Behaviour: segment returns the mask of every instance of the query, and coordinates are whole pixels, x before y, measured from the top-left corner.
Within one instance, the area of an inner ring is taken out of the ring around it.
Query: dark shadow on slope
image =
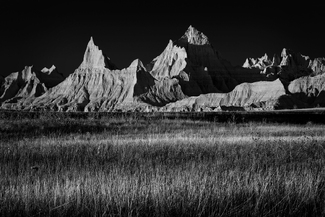
[[[195,96],[201,94],[220,92],[227,93],[232,91],[236,86],[245,82],[251,83],[261,81],[273,81],[277,79],[278,75],[272,75],[262,74],[260,69],[254,68],[250,69],[239,66],[234,66],[228,61],[222,58],[216,50],[210,44],[200,45],[195,45],[187,43],[185,40],[178,40],[174,44],[185,48],[188,56],[186,60],[187,64],[186,68],[184,70],[189,76],[189,81],[180,83],[185,94],[189,96]],[[186,85],[191,85],[194,89],[192,92]],[[200,89],[200,94],[196,89]]]
[[[49,75],[40,71],[35,71],[37,77],[40,81],[42,83],[48,88],[50,88],[54,87],[59,84],[65,80],[65,78],[63,74],[57,71],[57,69],[54,69],[56,70]]]
[[[154,80],[156,80],[151,76],[152,75],[144,70],[139,70],[136,75],[137,82],[136,83],[134,86],[134,96],[138,96],[147,92],[151,86],[154,86],[155,84]]]
[[[119,69],[116,64],[111,61],[107,56],[107,55],[103,53],[105,65],[105,68],[107,68],[111,70],[115,70]]]
[[[281,109],[294,109],[313,108],[324,107],[325,105],[325,91],[321,91],[319,94],[317,90],[316,91],[316,95],[312,94],[308,95],[306,93],[300,92],[301,93],[288,94],[281,96],[278,100],[278,102],[274,109],[280,110]]]

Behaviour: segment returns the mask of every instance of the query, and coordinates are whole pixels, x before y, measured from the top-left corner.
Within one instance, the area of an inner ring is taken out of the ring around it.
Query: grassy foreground
[[[110,118],[96,119],[50,118],[7,120],[0,120],[0,216],[325,216],[325,134],[324,125],[300,125],[268,123],[247,123],[237,124],[175,119],[171,120],[163,118],[154,120],[138,119],[133,116],[128,118]]]

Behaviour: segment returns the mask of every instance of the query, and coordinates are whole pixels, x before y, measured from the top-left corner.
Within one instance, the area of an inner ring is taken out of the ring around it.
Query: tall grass
[[[1,135],[0,150],[0,216],[324,216],[325,188],[325,133],[323,125],[301,125],[252,123],[240,124],[168,119],[146,120],[132,117],[131,119],[90,119],[86,120],[66,119],[44,119],[0,120]]]

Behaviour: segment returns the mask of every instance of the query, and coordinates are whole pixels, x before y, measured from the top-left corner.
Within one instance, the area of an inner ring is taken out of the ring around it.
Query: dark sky
[[[185,1],[181,4],[170,3],[166,2],[158,4],[153,1],[149,3],[131,3],[122,0],[119,4],[108,4],[109,1],[84,1],[65,3],[50,1],[28,1],[23,5],[18,1],[10,1],[11,3],[2,3],[1,24],[1,58],[2,64],[1,75],[7,75],[12,72],[21,71],[25,65],[33,65],[37,69],[49,67],[53,64],[65,75],[71,74],[81,64],[86,45],[92,35],[96,45],[120,68],[127,67],[134,59],[139,58],[145,65],[162,52],[168,43],[169,39],[176,40],[182,36],[190,24],[204,33],[217,51],[234,65],[242,65],[246,57],[259,57],[266,53],[271,56],[275,53],[280,54],[281,50],[285,47],[312,57],[325,56],[325,16],[316,9],[312,11],[303,4],[296,8],[278,6],[270,8],[265,6],[239,5],[233,7],[236,1],[225,4],[216,4],[197,1],[193,2]]]

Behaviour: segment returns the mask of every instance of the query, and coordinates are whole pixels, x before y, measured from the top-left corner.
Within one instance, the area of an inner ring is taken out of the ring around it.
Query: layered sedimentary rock
[[[248,68],[250,69],[255,68],[260,70],[262,74],[269,76],[276,76],[281,79],[285,81],[289,82],[297,78],[304,76],[321,74],[325,72],[325,58],[317,58],[313,60],[309,57],[293,51],[289,49],[284,48],[281,53],[281,56],[279,57],[275,54],[272,60],[268,58],[267,54],[260,58],[247,58],[243,66],[244,68]]]
[[[266,54],[260,58],[247,58],[243,66],[233,66],[217,52],[203,33],[190,26],[182,37],[175,41],[170,40],[163,52],[144,67],[141,61],[136,58],[127,68],[119,69],[95,44],[92,37],[87,46],[80,66],[66,79],[54,66],[37,71],[28,66],[21,72],[13,73],[5,78],[0,78],[0,102],[1,108],[12,109],[39,110],[74,111],[214,111],[234,109],[245,110],[266,110],[292,108],[307,108],[321,106],[325,106],[325,75],[325,58],[319,58],[313,59],[287,49],[283,49],[280,56],[275,55],[271,58]]]
[[[68,77],[60,84],[52,88],[44,94],[33,101],[29,108],[33,109],[67,111],[111,111],[123,104],[127,106],[128,103],[132,104],[136,97],[148,91],[149,87],[154,82],[152,77],[146,72],[144,67],[140,60],[133,61],[130,66],[121,70],[114,69],[116,68],[94,43],[92,37],[87,46],[82,63],[75,72]]]
[[[106,68],[112,70],[118,69],[116,65],[98,48],[99,47],[95,45],[92,37],[91,37],[86,48],[86,50],[84,54],[83,61],[81,64],[79,68],[82,69],[90,68],[97,69],[102,69]]]
[[[325,73],[325,58],[315,58],[315,59],[310,61],[309,63],[309,67],[312,71],[311,77],[312,76],[319,75]]]
[[[159,80],[155,80],[153,84],[146,93],[142,94],[139,98],[141,99],[141,101],[145,102],[153,106],[162,106],[167,104],[168,103],[177,101],[183,99],[187,97],[183,92],[178,80],[174,78],[164,78]]]
[[[179,74],[186,66],[186,62],[187,54],[184,48],[178,47],[179,46],[174,46],[173,42],[170,40],[167,46],[163,52],[158,56],[149,64],[147,66],[147,70],[150,71],[151,75],[157,79],[165,78],[168,77],[172,78],[179,75]]]
[[[187,56],[187,63],[186,67],[184,71],[187,75],[189,81],[183,80],[182,86],[187,90],[186,94],[192,96],[208,93],[228,92],[234,88],[238,83],[235,79],[232,78],[228,69],[229,63],[221,58],[218,53],[213,47],[210,43],[207,36],[202,33],[194,28],[195,27],[190,26],[185,33],[179,40],[175,41],[175,45],[182,47],[186,50]],[[192,86],[196,87],[193,92],[190,87],[194,87]]]
[[[228,93],[219,93],[203,94],[197,97],[190,97],[179,101],[174,103],[171,103],[160,109],[163,111],[210,111],[230,109],[232,108],[239,109],[244,109],[249,110],[254,109],[269,110],[273,110],[278,98],[286,93],[284,87],[279,79],[270,82],[264,81],[252,83],[243,83],[239,85],[232,91]]]
[[[322,74],[314,76],[305,76],[294,80],[288,85],[288,89],[289,93],[283,96],[279,99],[279,104],[277,108],[280,109],[290,108],[288,109],[297,108],[302,108],[325,107],[325,74]]]
[[[278,98],[275,109],[310,108],[325,105],[325,99],[323,91],[323,85],[325,82],[325,78],[323,75],[325,71],[325,58],[318,58],[312,59],[309,57],[293,51],[289,49],[284,48],[281,53],[281,56],[274,55],[272,60],[268,59],[267,55],[257,59],[251,58],[247,59],[242,67],[251,68],[255,68],[260,70],[263,75],[270,76],[280,78],[286,90],[286,94]]]
[[[16,72],[12,73],[6,77],[4,79],[0,88],[0,103],[2,106],[2,108],[13,109],[20,109],[24,108],[24,105],[27,104],[36,97],[37,97],[46,92],[47,89],[44,83],[40,82],[35,72],[32,71],[32,66],[27,66],[20,72]]]
[[[190,26],[182,37],[174,42],[170,41],[162,54],[155,58],[147,68],[150,73],[157,79],[164,78],[177,78],[182,89],[185,95],[190,96],[197,96],[201,94],[212,93],[226,93],[232,91],[237,85],[245,82],[266,81],[271,81],[276,79],[278,77],[268,77],[264,75],[257,69],[253,67],[249,68],[239,67],[232,66],[227,60],[223,59],[210,43],[207,36]]]

